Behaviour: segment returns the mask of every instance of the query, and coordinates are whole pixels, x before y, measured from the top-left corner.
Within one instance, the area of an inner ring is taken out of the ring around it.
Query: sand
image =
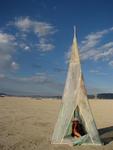
[[[113,100],[90,100],[90,103],[92,110],[97,126],[98,127],[101,139],[105,144],[104,146],[79,146],[71,147],[67,145],[51,145],[50,141],[59,110],[61,101],[60,100],[56,100],[46,99],[38,100],[30,98],[26,98],[6,97],[2,97],[4,98],[0,98],[0,150],[113,150]]]

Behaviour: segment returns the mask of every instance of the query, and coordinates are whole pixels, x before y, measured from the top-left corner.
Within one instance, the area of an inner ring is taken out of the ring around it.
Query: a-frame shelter
[[[64,90],[64,93],[62,99],[61,106],[57,122],[56,123],[52,137],[51,143],[54,144],[66,144],[73,145],[82,144],[101,145],[101,142],[99,136],[90,107],[87,96],[87,92],[84,85],[83,75],[82,74],[80,60],[78,48],[77,43],[77,39],[76,34],[74,29],[74,36],[72,45],[71,50],[71,54],[69,64],[68,72]],[[78,117],[84,129],[85,133],[84,135],[79,138],[74,138],[71,136],[72,128],[72,120],[74,117]]]

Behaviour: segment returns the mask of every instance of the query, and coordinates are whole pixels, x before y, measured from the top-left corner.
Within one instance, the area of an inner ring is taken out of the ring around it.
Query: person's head
[[[79,122],[78,118],[75,118],[72,120],[73,124],[77,126],[79,123]]]

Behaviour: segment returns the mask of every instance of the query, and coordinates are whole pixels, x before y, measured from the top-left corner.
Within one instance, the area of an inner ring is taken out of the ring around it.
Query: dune
[[[38,100],[31,98],[5,97],[1,97],[0,100],[0,150],[65,150],[109,150],[113,149],[113,100],[90,100],[89,99],[92,110],[92,111],[102,142],[106,144],[102,146],[79,146],[71,147],[67,145],[52,145],[51,142],[51,138],[53,131],[57,118],[61,102],[60,100],[45,99],[39,100]]]

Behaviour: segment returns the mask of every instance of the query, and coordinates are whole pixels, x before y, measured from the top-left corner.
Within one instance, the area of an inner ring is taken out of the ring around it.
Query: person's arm
[[[77,132],[75,128],[74,129],[74,135],[78,137],[81,137],[80,133]]]

